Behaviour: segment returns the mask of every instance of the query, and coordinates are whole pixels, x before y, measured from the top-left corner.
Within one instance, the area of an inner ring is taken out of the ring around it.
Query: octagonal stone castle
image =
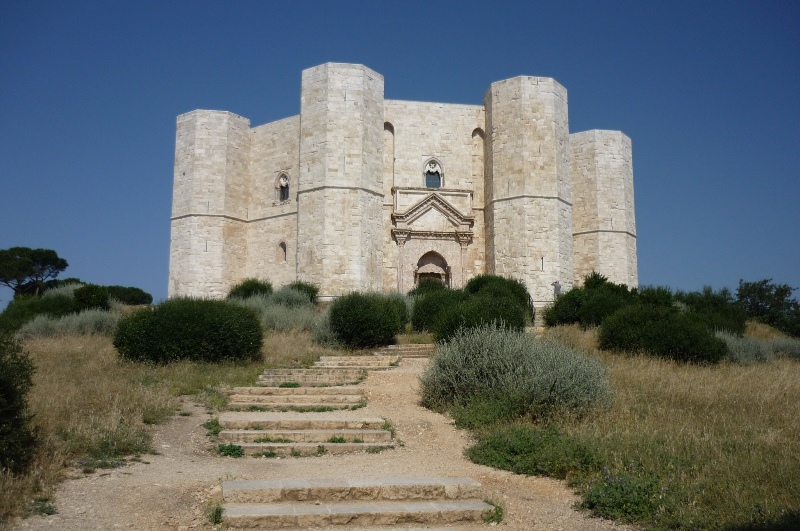
[[[248,277],[267,279],[277,286],[299,280],[318,284],[323,301],[353,291],[409,291],[421,278],[434,277],[457,289],[476,274],[489,273],[517,278],[526,284],[537,308],[552,302],[556,280],[565,291],[593,270],[632,287],[638,284],[631,140],[619,131],[594,130],[569,134],[567,90],[552,78],[517,77],[493,83],[485,93],[482,106],[385,100],[383,76],[362,65],[327,63],[302,72],[300,114],[253,128],[247,118],[223,111],[196,110],[178,117],[171,229],[169,296],[223,297],[234,284]]]

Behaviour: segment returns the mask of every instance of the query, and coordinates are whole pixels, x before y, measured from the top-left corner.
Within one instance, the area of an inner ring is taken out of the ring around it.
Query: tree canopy
[[[770,278],[754,282],[747,282],[740,280],[737,292],[737,297],[749,317],[757,319],[795,337],[800,337],[800,303],[791,296],[795,289],[786,284],[774,284]]]
[[[12,289],[16,295],[25,294],[40,295],[49,282],[53,280],[68,267],[68,262],[64,259],[59,257],[56,251],[48,249],[33,249],[25,247],[15,247],[7,249],[0,250],[0,285],[4,285]]]

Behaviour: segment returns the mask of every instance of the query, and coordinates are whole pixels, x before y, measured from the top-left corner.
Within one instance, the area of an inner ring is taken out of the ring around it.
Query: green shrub
[[[521,474],[552,477],[566,480],[568,474],[577,472],[587,474],[603,469],[602,459],[594,447],[576,438],[560,433],[555,425],[540,428],[528,425],[512,425],[493,429],[490,433],[480,436],[478,442],[467,450],[466,454],[473,462]]]
[[[395,306],[401,325],[401,329],[408,323],[410,322],[410,317],[409,306],[413,307],[413,299],[398,292],[392,292],[383,295],[389,302]]]
[[[443,310],[433,326],[434,337],[437,342],[446,341],[452,338],[461,329],[469,329],[494,323],[497,327],[520,331],[524,330],[525,322],[525,309],[514,298],[505,296],[506,291],[501,289],[496,291],[490,287],[476,295],[456,305]]]
[[[417,298],[415,302],[412,318],[412,325],[414,330],[419,331],[429,331],[433,330],[434,326],[442,311],[448,308],[456,306],[459,303],[467,299],[467,295],[463,292],[459,290],[454,290],[446,289],[432,291]]]
[[[624,522],[634,522],[643,520],[655,514],[659,504],[659,495],[661,491],[657,478],[648,474],[621,473],[616,475],[606,473],[601,480],[591,482],[583,497],[581,507],[589,509],[593,515]]]
[[[545,308],[543,312],[543,318],[545,325],[549,327],[570,324],[575,324],[580,322],[580,311],[587,299],[587,294],[585,290],[581,288],[574,288],[559,297],[550,305]]]
[[[226,301],[184,298],[177,298],[165,301],[153,307],[135,312],[122,318],[118,324],[113,343],[122,356],[133,360],[166,363],[182,359],[212,362],[227,360],[258,359],[263,341],[263,333],[256,314],[251,310]]]
[[[580,413],[591,407],[607,402],[611,397],[610,387],[603,368],[598,361],[579,354],[561,344],[538,340],[534,336],[489,326],[482,326],[474,329],[462,330],[448,342],[438,346],[436,354],[421,377],[422,405],[440,411],[460,408],[475,410],[478,404],[487,400],[505,403],[503,411],[490,421],[525,416],[536,418],[544,418],[563,410]]]
[[[309,283],[300,281],[296,281],[289,284],[289,288],[293,289],[300,292],[305,293],[308,298],[309,302],[313,303],[317,303],[317,297],[319,289],[316,285]]]
[[[679,292],[675,295],[675,299],[685,304],[690,311],[696,315],[698,320],[712,331],[722,330],[741,336],[744,331],[747,315],[743,307],[725,287],[716,293],[711,287],[705,286],[701,292]]]
[[[433,291],[439,291],[447,289],[443,282],[437,278],[424,277],[418,281],[417,285],[408,292],[408,295],[412,297],[417,297],[425,295]]]
[[[110,295],[109,290],[105,287],[92,284],[86,284],[75,290],[73,296],[76,305],[82,310],[94,309],[109,310],[109,299]]]
[[[225,456],[237,458],[240,458],[244,456],[244,450],[242,446],[234,444],[218,444],[217,451],[220,456]]]
[[[531,299],[528,291],[524,283],[516,279],[503,277],[497,275],[481,274],[470,279],[465,286],[464,290],[467,294],[472,295],[494,293],[494,296],[511,296],[523,310],[527,312],[531,312]]]
[[[630,297],[611,289],[604,288],[588,291],[585,303],[577,310],[579,321],[582,327],[587,328],[600,325],[604,319],[630,303]]]
[[[54,317],[59,317],[80,311],[72,296],[64,295],[57,295],[49,297],[23,296],[15,299],[9,303],[5,310],[0,315],[0,331],[13,332],[17,330],[24,324],[39,315],[46,315]]]
[[[35,369],[33,363],[16,340],[7,334],[0,333],[0,471],[7,470],[14,474],[22,474],[27,470],[33,458],[36,442],[35,434],[31,425],[32,415],[29,411],[26,396],[32,386],[32,376]]]
[[[727,351],[725,343],[717,338],[713,334],[698,317],[690,312],[680,312],[673,308],[638,304],[625,307],[603,321],[598,334],[600,348],[620,351],[641,352],[678,361],[700,363],[715,363],[723,359]]]
[[[669,307],[672,307],[675,301],[673,294],[670,288],[662,286],[647,286],[638,288],[638,299],[640,303],[644,304]]]
[[[332,305],[329,312],[330,327],[337,342],[347,347],[360,349],[386,345],[394,343],[396,334],[401,330],[401,324],[396,305],[382,295],[369,293],[365,294],[354,292],[338,298]]]
[[[272,293],[273,289],[271,283],[254,278],[249,278],[244,280],[232,287],[228,295],[228,298],[247,298],[256,295],[268,295]]]
[[[36,337],[70,336],[81,335],[112,335],[116,328],[120,315],[116,313],[102,310],[87,310],[82,312],[59,317],[52,317],[45,315],[39,315],[22,326],[15,335],[19,338],[24,339]]]
[[[127,287],[114,285],[112,286],[105,286],[109,293],[109,297],[127,305],[147,305],[152,303],[153,299],[152,295],[137,287]]]

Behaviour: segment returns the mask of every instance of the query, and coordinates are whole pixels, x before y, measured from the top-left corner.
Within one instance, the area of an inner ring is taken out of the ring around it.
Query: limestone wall
[[[619,131],[593,130],[570,135],[571,169],[574,202],[573,214],[575,281],[579,282],[589,273],[596,271],[606,276],[613,282],[626,284],[633,287],[638,286],[638,268],[636,252],[636,231],[634,205],[631,140]]]
[[[484,97],[487,132],[485,194],[487,272],[518,278],[525,283],[536,305],[541,306],[553,299],[552,283],[558,279],[565,290],[570,288],[573,280],[572,225],[569,162],[569,143],[566,89],[551,78],[519,77],[492,84]]]
[[[169,296],[224,296],[230,285],[241,277],[246,259],[245,223],[248,188],[247,175],[249,156],[249,120],[228,112],[198,110],[178,117],[171,234]]]
[[[383,154],[384,134],[383,77],[363,66],[331,63],[303,71],[302,79],[300,142],[300,172],[298,204],[298,279],[319,284],[321,297],[328,297],[356,290],[381,290],[383,278]]]
[[[299,182],[299,137],[300,119],[298,115],[251,129],[250,187],[249,208],[247,276],[268,279],[276,288],[296,280],[297,193]],[[280,201],[279,180],[280,175],[287,175],[289,183],[289,200]]]

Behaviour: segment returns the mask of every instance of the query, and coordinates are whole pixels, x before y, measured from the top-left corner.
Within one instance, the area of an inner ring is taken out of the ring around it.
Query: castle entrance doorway
[[[422,278],[433,278],[442,282],[446,287],[450,287],[450,268],[444,258],[438,253],[433,250],[422,255],[417,264],[415,271],[414,285],[417,285]]]

